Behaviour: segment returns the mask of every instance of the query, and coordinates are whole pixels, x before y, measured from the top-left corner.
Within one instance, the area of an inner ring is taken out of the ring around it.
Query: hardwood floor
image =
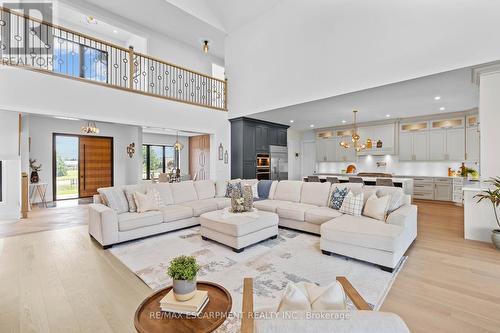
[[[0,239],[0,332],[133,332],[133,317],[136,307],[152,291],[107,251],[103,251],[88,235],[86,225],[68,228],[32,233]],[[445,204],[425,202],[419,204],[419,237],[408,253],[409,258],[396,280],[381,309],[397,313],[405,320],[413,333],[424,332],[500,332],[500,251],[495,251],[490,244],[462,240],[463,208]],[[84,214],[69,214],[65,217],[76,220],[86,218]],[[45,215],[47,221],[59,219],[55,210],[48,209],[57,216]]]

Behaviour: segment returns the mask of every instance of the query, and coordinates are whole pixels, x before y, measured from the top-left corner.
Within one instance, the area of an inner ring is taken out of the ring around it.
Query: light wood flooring
[[[107,251],[103,251],[88,235],[86,226],[75,227],[24,234],[0,239],[0,332],[134,332],[133,317],[136,307],[152,291]],[[405,320],[412,332],[500,332],[500,251],[495,251],[490,244],[463,240],[463,209],[452,205],[424,202],[419,205],[419,237],[408,253],[409,257],[382,306],[382,310],[397,313]],[[52,213],[38,218],[37,223],[65,218],[86,219],[86,215],[79,213],[69,215],[65,210],[47,209]]]

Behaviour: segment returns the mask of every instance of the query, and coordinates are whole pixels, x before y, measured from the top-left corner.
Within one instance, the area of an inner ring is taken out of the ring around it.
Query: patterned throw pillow
[[[345,198],[349,192],[349,188],[345,188],[339,189],[339,187],[335,188],[331,194],[330,198],[329,207],[338,210],[340,209]]]
[[[242,191],[241,182],[228,182],[227,185],[226,189],[226,193],[225,197],[230,198],[231,198],[232,194],[232,191],[236,189],[240,190],[240,192]]]
[[[155,201],[157,207],[163,206],[164,205],[160,194],[158,190],[154,188],[148,188],[147,193],[147,195],[149,195],[153,197]]]
[[[129,212],[134,213],[132,212],[137,212],[137,208],[134,197],[134,191],[131,191],[125,190],[125,194],[128,202],[129,208]]]
[[[106,188],[98,188],[98,192],[103,199],[103,201],[107,203],[107,206],[114,210],[119,214],[124,213],[129,211],[128,201],[123,190],[118,188],[112,187]]]
[[[349,192],[345,198],[339,211],[346,214],[354,216],[361,216],[363,205],[363,193],[355,194],[351,191],[352,192]]]

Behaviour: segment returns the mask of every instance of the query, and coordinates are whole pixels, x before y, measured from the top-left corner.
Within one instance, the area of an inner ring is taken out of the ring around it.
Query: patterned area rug
[[[306,281],[325,286],[335,280],[336,276],[345,276],[375,310],[379,309],[401,266],[393,273],[384,272],[375,265],[337,256],[327,256],[322,254],[319,247],[319,237],[285,229],[279,229],[279,238],[272,240],[268,240],[247,248],[241,253],[235,253],[229,248],[214,242],[202,240],[199,231],[199,226],[116,246],[109,250],[154,291],[171,284],[171,280],[165,273],[170,260],[178,255],[194,255],[202,267],[197,280],[212,281],[224,286],[231,294],[233,301],[232,312],[241,312],[243,277],[254,277],[254,309],[276,309],[278,305],[283,291],[289,281],[295,282]],[[240,328],[237,320],[228,319],[216,332],[237,332]]]

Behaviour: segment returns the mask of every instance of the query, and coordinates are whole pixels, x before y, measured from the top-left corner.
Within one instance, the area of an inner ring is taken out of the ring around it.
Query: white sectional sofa
[[[118,199],[125,202],[122,206],[126,204],[125,190],[134,191],[145,193],[148,187],[152,187],[158,190],[163,204],[158,211],[150,211],[142,213],[124,211],[126,208],[115,210],[103,204],[100,195],[94,196],[94,203],[89,206],[89,234],[105,248],[118,243],[193,226],[199,224],[199,216],[204,213],[222,209],[230,205],[230,199],[224,197],[225,187],[217,190],[214,181],[206,180],[204,181],[188,181],[177,183],[165,183],[130,185],[113,188],[113,193]]]
[[[337,254],[377,264],[384,270],[391,271],[396,268],[404,254],[417,236],[417,207],[411,204],[411,198],[403,193],[402,189],[393,187],[371,186],[363,186],[363,184],[344,184],[312,183],[297,181],[283,181],[273,183],[267,200],[255,202],[254,206],[258,209],[277,213],[279,217],[279,226],[321,235],[320,246],[324,254]],[[388,216],[385,222],[364,216],[354,216],[342,214],[338,211],[327,207],[330,192],[336,187],[348,187],[355,193],[360,191],[364,192],[364,202],[376,191],[378,196],[391,195],[391,204],[395,209]]]

